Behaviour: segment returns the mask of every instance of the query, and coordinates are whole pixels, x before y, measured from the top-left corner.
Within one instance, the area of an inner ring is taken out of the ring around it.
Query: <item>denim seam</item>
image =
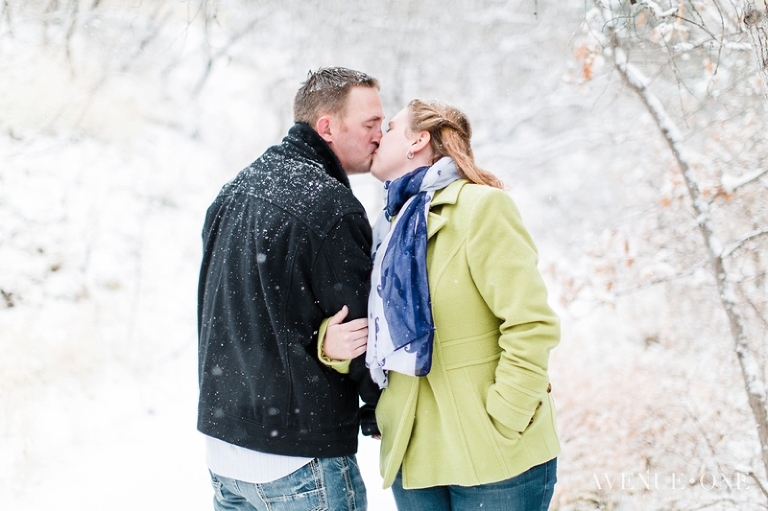
[[[318,495],[319,501],[317,510],[328,510],[329,507],[324,478],[324,473],[321,460],[318,458],[314,458],[309,465],[315,481],[315,485],[318,491]]]
[[[257,494],[261,501],[264,505],[267,511],[271,511],[272,507],[271,502],[267,497],[265,491],[264,493],[263,484],[259,483],[253,483],[256,490]]]
[[[240,481],[236,479],[232,478],[230,478],[232,485],[234,490],[236,490],[236,494],[240,496],[243,496],[243,492],[239,485]]]
[[[542,495],[542,502],[540,507],[540,511],[547,511],[551,502],[551,494],[549,500],[546,499],[546,496],[550,493],[547,488],[550,486],[550,482],[552,478],[550,476],[550,469],[552,466],[552,459],[544,465],[545,471],[544,485],[545,491]],[[551,485],[554,487],[556,480],[551,482]]]
[[[347,506],[349,510],[356,510],[355,498],[355,494],[350,477],[350,467],[347,462],[349,458],[343,457],[340,458],[342,468],[342,472],[344,479],[346,488],[347,498]]]
[[[213,485],[214,493],[215,497],[218,502],[223,502],[224,498],[221,490],[222,486],[222,482],[211,472],[212,487]]]

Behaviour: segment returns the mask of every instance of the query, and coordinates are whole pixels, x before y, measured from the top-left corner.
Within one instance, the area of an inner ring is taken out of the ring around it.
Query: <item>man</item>
[[[204,252],[198,293],[199,359],[199,386],[198,429],[206,435],[207,459],[215,492],[215,510],[308,510],[318,508],[337,510],[366,510],[366,494],[355,458],[360,420],[358,392],[370,406],[379,398],[363,362],[367,333],[366,312],[369,283],[371,230],[363,207],[350,190],[347,174],[368,172],[382,135],[381,126],[384,116],[376,78],[344,68],[322,68],[310,74],[293,101],[295,124],[280,144],[272,147],[223,188],[208,210],[203,231]],[[332,360],[355,358],[347,367]],[[318,336],[325,337],[318,350]],[[347,316],[354,321],[340,323]]]

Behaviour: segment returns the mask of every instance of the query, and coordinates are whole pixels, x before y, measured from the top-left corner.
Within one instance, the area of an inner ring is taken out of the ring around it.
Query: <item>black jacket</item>
[[[329,146],[306,124],[295,124],[280,144],[272,147],[223,188],[207,212],[203,234],[204,251],[198,293],[199,387],[198,429],[204,433],[236,445],[268,453],[312,457],[335,457],[356,453],[360,417],[358,393],[373,406],[379,394],[369,377],[362,356],[352,362],[350,374],[345,376],[322,364],[317,357],[317,331],[323,319],[332,316],[346,304],[350,309],[349,320],[366,316],[369,284],[371,231],[364,208],[351,192],[347,176]]]

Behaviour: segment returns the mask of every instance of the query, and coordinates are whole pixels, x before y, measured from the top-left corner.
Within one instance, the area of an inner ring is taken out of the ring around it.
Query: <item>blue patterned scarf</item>
[[[387,371],[392,370],[406,375],[424,376],[430,372],[434,330],[426,262],[427,250],[427,218],[433,194],[461,177],[454,162],[450,157],[444,157],[430,167],[421,167],[393,181],[384,184],[385,207],[373,227],[373,267],[369,300],[369,334],[366,361],[375,382],[383,389],[387,386]]]

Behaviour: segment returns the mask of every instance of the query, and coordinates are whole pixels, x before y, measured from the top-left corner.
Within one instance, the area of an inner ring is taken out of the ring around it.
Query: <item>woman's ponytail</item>
[[[503,189],[503,183],[491,173],[479,168],[475,163],[470,143],[471,135],[471,127],[468,119],[461,111],[448,105],[435,101],[424,101],[415,98],[408,105],[411,123],[410,129],[414,132],[425,131],[430,133],[434,162],[445,156],[452,157],[461,175],[474,183]]]

